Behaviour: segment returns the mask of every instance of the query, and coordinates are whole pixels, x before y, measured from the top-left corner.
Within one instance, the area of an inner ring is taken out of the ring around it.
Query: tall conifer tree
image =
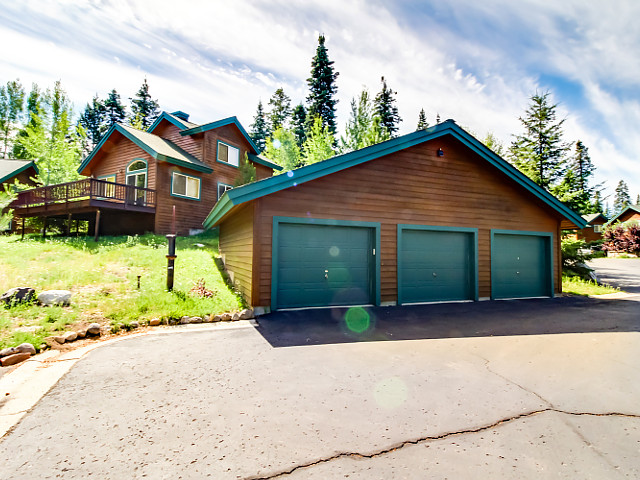
[[[296,138],[296,142],[299,148],[303,146],[307,136],[307,113],[305,108],[302,104],[298,104],[300,105],[295,106],[293,110],[291,123],[292,125],[293,132]]]
[[[24,100],[25,94],[24,89],[19,80],[7,82],[7,86],[0,86],[0,133],[2,136],[2,148],[1,153],[3,158],[7,157],[12,148],[13,142],[13,132],[17,130],[19,120],[22,115],[24,108]]]
[[[419,114],[418,122],[416,130],[422,130],[427,129],[429,125],[427,121],[426,114],[423,108],[422,108]]]
[[[266,141],[269,136],[268,127],[262,102],[259,101],[253,123],[250,126],[250,136],[253,141],[261,152],[265,150],[266,146]]]
[[[106,131],[105,124],[105,106],[96,94],[91,103],[87,103],[84,110],[79,119],[78,122],[84,129],[88,138],[90,143],[89,147],[91,148],[99,142]]]
[[[150,127],[159,115],[160,111],[158,102],[150,97],[147,79],[145,78],[140,88],[134,97],[131,98],[131,111],[132,115],[130,119],[131,125],[141,128],[145,130]]]
[[[382,126],[384,126],[393,138],[399,129],[398,125],[402,120],[398,113],[398,109],[396,105],[396,99],[393,97],[398,93],[391,90],[388,86],[384,77],[381,78],[382,85],[382,89],[376,96],[374,101],[375,111],[378,117],[380,117]]]
[[[628,206],[631,202],[631,198],[629,194],[628,186],[624,180],[620,180],[615,190],[615,194],[613,206],[614,214],[618,214]]]
[[[269,100],[269,104],[271,107],[269,115],[271,131],[274,131],[278,128],[288,128],[290,117],[292,112],[291,107],[291,99],[284,92],[283,88],[278,88]]]
[[[310,92],[307,98],[308,107],[307,116],[307,123],[312,126],[316,116],[320,117],[323,125],[327,126],[333,136],[336,132],[336,120],[335,115],[337,100],[334,98],[337,92],[336,79],[340,73],[334,71],[333,62],[329,60],[328,51],[325,45],[325,39],[324,35],[320,35],[318,39],[318,44],[315,55],[312,60],[311,67],[311,75],[307,80]]]
[[[106,129],[110,128],[115,123],[123,123],[126,117],[126,111],[125,107],[121,102],[120,96],[114,88],[112,91],[108,93],[107,97],[103,103],[104,105],[105,119]]]

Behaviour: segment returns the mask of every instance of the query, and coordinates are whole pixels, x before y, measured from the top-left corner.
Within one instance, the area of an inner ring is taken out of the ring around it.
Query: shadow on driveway
[[[366,307],[319,309],[277,312],[260,317],[258,331],[273,347],[280,347],[357,342],[502,336],[600,332],[640,332],[640,295],[633,300],[609,300],[580,297],[564,297],[552,299],[537,299],[384,307]]]

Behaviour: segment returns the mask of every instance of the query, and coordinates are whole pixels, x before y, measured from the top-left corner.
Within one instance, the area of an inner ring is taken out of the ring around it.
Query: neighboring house
[[[255,167],[258,180],[269,177],[278,166],[258,156],[258,150],[241,124],[233,117],[202,125],[191,123],[184,112],[163,113],[146,132],[121,124],[114,124],[95,148],[83,161],[77,172],[90,178],[76,182],[45,187],[23,193],[15,203],[15,210],[18,215],[44,217],[88,220],[96,234],[125,234],[151,232],[165,234],[173,231],[175,210],[175,231],[182,236],[202,229],[202,223],[211,207],[224,192],[232,187],[238,175],[238,167],[245,155]]]
[[[39,174],[38,169],[33,160],[0,159],[0,191],[5,192],[5,187],[12,188],[16,181],[20,184],[30,186],[36,185],[36,183],[33,179]],[[12,224],[12,227],[15,228],[15,220]]]
[[[588,223],[586,225],[583,229],[577,231],[575,235],[577,239],[587,242],[591,242],[601,240],[603,239],[603,227],[607,222],[607,217],[600,213],[583,215],[584,220]]]
[[[560,229],[585,227],[586,221],[450,120],[436,126],[225,192],[205,221],[205,228],[219,227],[220,247],[227,271],[250,305],[276,309],[332,305],[395,304],[552,296],[561,291]]]
[[[640,205],[629,205],[607,223],[612,224],[618,222],[622,223],[627,221],[634,220],[640,222]]]

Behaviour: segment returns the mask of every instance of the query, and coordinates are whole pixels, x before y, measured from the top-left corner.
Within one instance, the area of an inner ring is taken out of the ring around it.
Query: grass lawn
[[[562,289],[563,293],[566,293],[585,296],[607,294],[620,292],[620,289],[609,286],[600,285],[592,281],[587,281],[583,280],[578,277],[569,277],[563,275],[562,284]]]
[[[73,291],[71,307],[42,307],[35,305],[0,308],[0,348],[28,342],[39,348],[43,338],[74,323],[106,322],[127,324],[134,320],[142,321],[157,317],[164,318],[222,313],[242,309],[241,298],[227,287],[214,263],[213,257],[218,252],[218,237],[214,232],[196,236],[177,238],[174,293],[166,292],[167,245],[165,236],[148,235],[129,237],[104,237],[97,242],[87,238],[51,238],[44,241],[39,238],[20,240],[19,236],[0,236],[0,294],[13,287],[25,286],[36,288],[36,294],[44,290],[60,289]],[[210,298],[200,297],[189,292],[198,279],[204,279],[206,288],[216,293]],[[26,327],[42,327],[33,333]],[[140,289],[136,288],[140,275]]]

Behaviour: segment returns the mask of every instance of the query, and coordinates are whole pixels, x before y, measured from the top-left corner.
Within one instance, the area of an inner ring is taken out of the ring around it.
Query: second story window
[[[177,172],[172,172],[172,186],[171,191],[172,195],[194,199],[200,199],[200,178],[185,175]]]
[[[220,162],[229,164],[238,167],[239,165],[239,149],[230,145],[220,142],[218,142],[217,160]]]
[[[602,233],[602,225],[593,225],[593,229],[595,233]]]

